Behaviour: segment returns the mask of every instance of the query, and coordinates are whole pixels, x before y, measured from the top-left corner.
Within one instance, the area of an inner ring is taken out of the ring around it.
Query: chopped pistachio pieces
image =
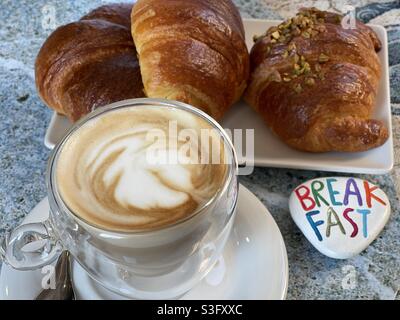
[[[321,63],[323,63],[329,61],[329,58],[326,54],[322,53],[319,55],[318,61]]]
[[[281,36],[278,40],[279,43],[282,43],[286,42],[286,37],[285,36]]]
[[[300,12],[294,17],[283,22],[277,26],[272,27],[265,33],[261,35],[254,35],[253,40],[255,43],[261,38],[268,36],[272,44],[279,43],[287,43],[291,41],[293,37],[300,36],[307,39],[314,37],[321,32],[327,31],[324,25],[325,21],[325,15],[321,12],[311,9],[309,10],[307,9]],[[334,18],[341,20],[341,16],[338,15]]]
[[[295,43],[290,43],[288,47],[288,50],[293,51],[297,50],[296,49],[296,47]]]
[[[301,75],[301,71],[296,69],[295,69],[292,71],[293,75],[297,76]]]
[[[312,10],[303,10],[294,17],[283,22],[277,26],[269,29],[268,33],[271,38],[276,40],[280,43],[284,43],[289,41],[295,36],[301,36],[307,39],[312,37],[318,34],[321,29],[317,29],[317,27],[324,23],[324,15],[320,12],[316,12]]]
[[[291,22],[291,19],[288,20],[282,23],[277,27],[282,30],[284,29],[287,29],[291,24],[292,20]]]
[[[276,31],[272,33],[271,36],[275,39],[279,39],[280,35],[279,31]]]
[[[275,44],[279,44],[279,52],[283,59],[288,59],[292,64],[292,69],[287,72],[283,73],[281,78],[279,72],[276,76],[276,81],[289,82],[298,78],[297,83],[292,85],[294,90],[298,93],[302,91],[305,85],[311,86],[315,84],[318,79],[325,80],[325,76],[320,65],[330,60],[329,56],[324,53],[320,54],[316,63],[312,65],[307,61],[307,57],[303,55],[299,52],[293,39],[296,37],[300,37],[304,39],[310,39],[315,37],[322,32],[326,32],[325,22],[327,17],[324,13],[314,9],[307,9],[301,11],[294,17],[283,22],[277,26],[270,28],[262,37],[267,36],[270,44],[267,50],[268,52],[275,47]],[[285,48],[285,43],[287,47]]]
[[[301,84],[297,83],[299,84],[296,84],[293,88],[296,93],[301,93],[303,89],[302,88]]]
[[[305,82],[308,86],[311,86],[315,84],[315,82],[314,78],[307,78]]]
[[[302,68],[303,73],[309,74],[307,73],[311,72],[311,69],[309,63],[305,62]]]

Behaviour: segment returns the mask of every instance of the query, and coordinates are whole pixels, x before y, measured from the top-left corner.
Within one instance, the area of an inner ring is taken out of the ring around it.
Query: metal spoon
[[[71,266],[70,255],[69,251],[63,251],[59,257],[56,264],[55,269],[55,275],[56,285],[55,289],[44,289],[34,300],[75,300],[75,294],[73,288],[71,277]]]

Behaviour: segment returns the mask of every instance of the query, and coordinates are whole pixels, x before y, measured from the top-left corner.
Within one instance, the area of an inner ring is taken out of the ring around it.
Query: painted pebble
[[[325,177],[307,181],[296,188],[292,193],[289,200],[290,213],[294,221],[309,241],[322,253],[332,258],[345,259],[357,255],[367,247],[378,235],[382,230],[390,217],[390,204],[387,196],[380,188],[365,180],[347,177]]]

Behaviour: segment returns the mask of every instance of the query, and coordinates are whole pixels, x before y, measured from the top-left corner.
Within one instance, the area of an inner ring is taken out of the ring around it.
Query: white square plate
[[[378,54],[382,67],[382,74],[374,117],[385,122],[389,130],[389,137],[385,144],[380,147],[365,152],[353,153],[345,153],[333,152],[318,154],[308,153],[295,150],[287,146],[271,133],[262,120],[252,109],[242,101],[233,106],[222,122],[223,127],[229,129],[254,129],[254,165],[259,166],[278,167],[302,169],[341,172],[376,174],[383,174],[389,172],[393,166],[393,145],[389,83],[387,36],[385,28],[378,25],[370,25],[378,36],[382,43],[382,49]],[[45,136],[45,145],[50,149],[54,147],[71,125],[66,117],[54,113]],[[270,27],[279,23],[280,21],[244,19],[244,23],[246,34],[246,41],[249,51],[253,43],[253,35],[260,35]],[[246,156],[238,155],[240,163],[249,161]]]

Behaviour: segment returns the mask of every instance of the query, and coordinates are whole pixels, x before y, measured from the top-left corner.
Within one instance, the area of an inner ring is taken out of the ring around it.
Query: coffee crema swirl
[[[224,141],[208,122],[190,112],[167,107],[136,106],[106,112],[86,122],[69,137],[62,147],[56,163],[56,182],[62,199],[72,212],[87,222],[98,227],[115,231],[131,231],[158,228],[172,224],[190,216],[212,199],[223,186],[227,171]],[[204,144],[202,139],[193,139],[201,136],[205,129],[209,132],[208,143]],[[214,154],[217,150],[217,162]]]

